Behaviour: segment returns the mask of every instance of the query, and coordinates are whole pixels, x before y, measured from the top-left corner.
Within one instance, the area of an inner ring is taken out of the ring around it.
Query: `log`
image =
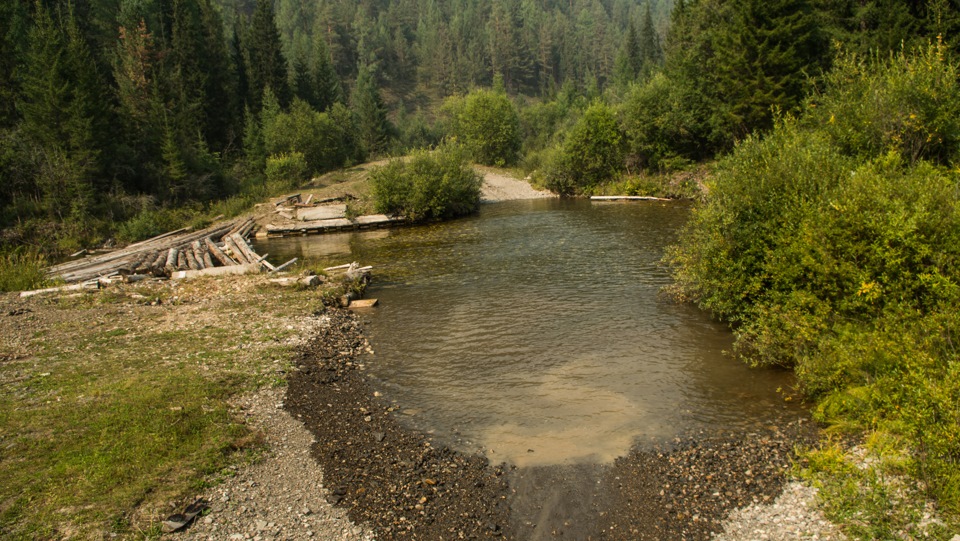
[[[196,258],[192,249],[186,248],[182,251],[185,255],[187,265],[190,270],[202,270]]]
[[[211,268],[215,267],[215,265],[208,250],[202,250],[202,256],[204,264],[204,268]]]
[[[188,267],[185,252],[181,249],[178,254],[177,263],[177,270],[186,270]]]
[[[223,239],[225,246],[230,249],[232,257],[240,264],[246,264],[253,263],[246,256],[236,242],[233,236],[224,236]]]
[[[230,266],[238,264],[221,250],[213,241],[210,237],[205,237],[204,241],[210,254],[223,266]]]
[[[168,272],[174,272],[177,268],[179,252],[176,248],[170,248],[168,252],[167,258],[164,267]]]
[[[352,309],[361,308],[370,308],[374,307],[378,305],[378,299],[357,299],[355,300],[351,300],[348,307]]]
[[[260,256],[252,249],[244,238],[236,233],[230,236],[231,240],[233,240],[237,247],[250,262],[258,262]]]
[[[303,202],[302,204],[305,205],[309,205],[314,196],[311,192]]]
[[[202,270],[188,270],[175,272],[171,275],[171,279],[185,279],[206,276],[238,275],[260,273],[260,265],[256,264],[244,264],[242,265],[235,265],[220,267],[215,267]]]
[[[23,298],[29,297],[41,294],[75,291],[99,289],[99,282],[95,280],[80,283],[62,286],[40,289],[36,290],[22,291],[19,296]]]
[[[204,260],[203,256],[205,252],[200,243],[199,240],[196,240],[191,243],[191,249],[195,259],[199,267],[198,270],[202,270],[207,267],[206,263]]]

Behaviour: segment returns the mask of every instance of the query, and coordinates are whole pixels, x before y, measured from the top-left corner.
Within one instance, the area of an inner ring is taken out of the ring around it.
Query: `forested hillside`
[[[943,34],[950,38],[958,20],[955,2],[760,0],[516,0],[321,0],[316,2],[232,0],[10,0],[0,5],[0,225],[4,250],[33,243],[45,253],[61,253],[117,236],[127,241],[164,230],[219,201],[226,210],[319,173],[374,157],[434,146],[450,135],[473,148],[476,161],[519,166],[559,193],[584,193],[622,175],[681,168],[727,151],[747,134],[770,129],[777,115],[794,112],[839,50],[884,53]],[[487,124],[510,127],[506,155],[479,155],[477,149],[489,147]],[[473,93],[485,88],[506,99],[499,118],[484,119]],[[598,157],[593,164],[582,163],[585,148]]]

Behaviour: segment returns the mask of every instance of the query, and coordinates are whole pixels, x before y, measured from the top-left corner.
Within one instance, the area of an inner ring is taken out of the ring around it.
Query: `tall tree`
[[[72,11],[62,12],[56,21],[50,12],[38,1],[35,14],[35,25],[30,35],[30,46],[23,81],[21,108],[23,130],[42,151],[44,172],[42,176],[44,196],[48,211],[63,219],[67,214],[82,215],[89,211],[94,190],[107,188],[102,159],[109,140],[108,131],[109,122],[106,89],[86,42],[75,21]]]
[[[634,23],[631,21],[628,26],[628,31],[615,62],[614,75],[615,82],[619,85],[624,86],[636,80],[644,66],[640,42]]]
[[[637,74],[647,76],[661,64],[663,60],[663,52],[658,33],[654,25],[651,7],[647,2],[638,45],[640,54],[640,67]]]
[[[386,150],[393,129],[387,117],[387,110],[376,82],[375,74],[370,66],[360,65],[356,85],[351,97],[352,109],[357,121],[357,128],[360,141],[367,154],[377,155]]]
[[[741,137],[753,131],[772,127],[775,110],[788,112],[797,106],[805,91],[804,85],[808,76],[815,74],[826,58],[827,48],[822,32],[808,0],[732,0],[727,6],[727,25],[721,29],[716,42],[717,50],[713,66],[717,73],[719,89],[727,106],[724,122],[729,122],[737,137]]]
[[[266,87],[270,87],[282,106],[289,105],[291,94],[288,83],[288,69],[286,60],[283,54],[280,35],[275,22],[273,9],[271,0],[257,0],[256,7],[251,20],[246,46],[248,67],[247,72],[252,111],[259,111],[262,106],[263,92]]]

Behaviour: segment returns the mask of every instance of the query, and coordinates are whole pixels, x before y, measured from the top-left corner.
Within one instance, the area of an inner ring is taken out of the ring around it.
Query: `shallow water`
[[[658,293],[671,279],[659,262],[691,210],[683,203],[591,203],[587,201],[541,200],[484,205],[479,216],[432,226],[260,241],[256,250],[278,261],[297,256],[329,265],[353,261],[374,266],[374,280],[366,297],[380,299],[380,306],[366,313],[367,331],[376,353],[367,366],[386,398],[397,402],[411,423],[466,451],[482,450],[495,462],[506,461],[519,466],[608,462],[626,453],[633,443],[665,442],[677,435],[701,431],[739,431],[775,421],[785,408],[777,389],[791,386],[789,375],[780,371],[750,369],[724,353],[733,344],[730,332],[697,309],[662,298]]]

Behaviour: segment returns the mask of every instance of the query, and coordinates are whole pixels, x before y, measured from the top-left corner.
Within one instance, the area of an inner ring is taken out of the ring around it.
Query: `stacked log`
[[[252,217],[216,224],[200,231],[185,229],[170,232],[129,246],[123,249],[93,257],[89,257],[64,263],[50,268],[47,274],[68,283],[86,282],[112,276],[139,276],[169,277],[180,271],[202,271],[219,267],[242,265],[252,265],[272,271],[274,267],[252,249],[246,238],[256,225]]]

